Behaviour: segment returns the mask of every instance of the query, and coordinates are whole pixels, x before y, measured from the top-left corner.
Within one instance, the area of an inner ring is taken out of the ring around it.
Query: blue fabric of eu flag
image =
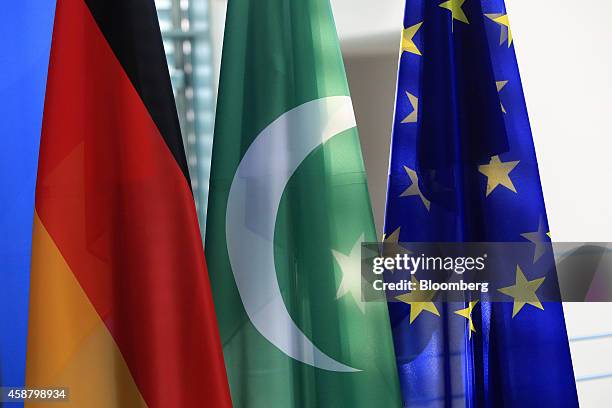
[[[508,302],[474,302],[460,303],[390,301],[389,306],[404,405],[411,407],[578,407],[578,399],[561,303],[539,303],[536,292],[541,285],[557,285],[554,278],[542,276],[536,267],[543,257],[553,255],[541,245],[549,240],[549,232],[533,142],[515,55],[511,29],[503,0],[408,0],[406,4],[397,87],[384,239],[389,242],[523,242],[534,244],[533,258],[519,265],[511,265],[507,287],[490,289],[508,294]],[[531,290],[535,297],[531,302],[513,300],[517,289]]]

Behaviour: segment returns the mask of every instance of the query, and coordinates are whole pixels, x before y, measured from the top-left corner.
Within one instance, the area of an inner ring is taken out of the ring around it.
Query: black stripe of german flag
[[[189,179],[189,174],[176,109],[168,109],[175,106],[162,42],[154,0],[85,0],[97,24],[148,110],[184,175]]]

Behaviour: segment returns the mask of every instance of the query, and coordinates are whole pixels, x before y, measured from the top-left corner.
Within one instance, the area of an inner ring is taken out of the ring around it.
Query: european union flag
[[[404,404],[411,407],[534,407],[544,405],[554,407],[577,407],[578,401],[561,303],[541,303],[536,296],[539,286],[546,283],[535,267],[544,255],[541,244],[549,241],[547,220],[533,143],[513,45],[513,38],[503,0],[409,0],[406,4],[397,89],[384,238],[392,242],[522,242],[534,244],[533,262],[512,266],[512,277],[506,288],[494,288],[508,297],[508,303],[469,302],[465,303],[411,302],[409,296],[389,305]],[[517,292],[531,291],[531,300],[515,299]]]

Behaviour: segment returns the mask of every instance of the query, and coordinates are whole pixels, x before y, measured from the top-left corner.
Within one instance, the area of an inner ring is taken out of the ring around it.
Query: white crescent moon
[[[333,96],[308,102],[286,112],[265,128],[250,145],[239,165],[230,188],[226,214],[226,237],[229,259],[239,293],[248,317],[259,333],[289,357],[315,367],[331,371],[346,372],[361,371],[337,361],[318,349],[293,321],[283,300],[277,279],[274,258],[274,234],[277,215],[282,195],[289,180],[302,161],[317,147],[337,134],[356,126],[351,100],[348,96]]]

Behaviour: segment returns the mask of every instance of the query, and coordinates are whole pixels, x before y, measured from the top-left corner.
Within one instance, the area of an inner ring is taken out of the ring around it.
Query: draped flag
[[[229,0],[228,5],[214,143],[206,238],[206,251],[233,401],[236,407],[397,407],[401,405],[386,302],[362,302],[360,265],[362,241],[376,241],[360,146],[329,0]]]
[[[513,272],[506,288],[493,288],[508,296],[508,303],[471,302],[464,304],[434,302],[390,302],[389,306],[404,405],[418,407],[532,407],[539,406],[572,407],[578,406],[569,348],[561,303],[542,304],[536,296],[539,285],[555,285],[554,279],[545,280],[534,268],[541,256],[539,244],[548,241],[548,227],[533,143],[513,45],[513,38],[503,0],[409,0],[406,4],[397,87],[385,228],[387,241],[416,242],[525,242],[535,246],[533,262],[508,266]],[[531,290],[532,301],[526,303],[517,298],[517,292]]]
[[[27,387],[65,387],[69,391],[68,407],[195,407],[205,405],[223,407],[231,405],[192,193],[153,0],[57,0],[45,102],[35,204],[26,376]]]

